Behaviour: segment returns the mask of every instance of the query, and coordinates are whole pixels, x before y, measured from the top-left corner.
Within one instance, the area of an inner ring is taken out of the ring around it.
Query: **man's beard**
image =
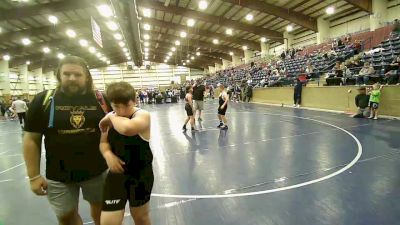
[[[81,87],[77,84],[73,84],[73,83],[71,84],[65,84],[61,86],[64,93],[66,93],[68,95],[80,95],[84,93],[86,89],[85,85],[84,87]]]

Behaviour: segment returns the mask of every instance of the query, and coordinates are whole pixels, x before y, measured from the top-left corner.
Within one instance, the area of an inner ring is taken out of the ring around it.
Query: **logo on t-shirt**
[[[81,128],[84,124],[85,122],[84,111],[78,110],[74,110],[70,112],[71,114],[70,118],[70,122],[73,127],[77,129]]]

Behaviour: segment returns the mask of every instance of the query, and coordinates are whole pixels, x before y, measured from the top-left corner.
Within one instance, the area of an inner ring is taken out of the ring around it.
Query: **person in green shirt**
[[[383,85],[378,84],[380,83],[376,83],[373,85],[373,89],[374,90],[370,91],[370,100],[369,98],[371,113],[369,118],[372,119],[377,120],[378,118],[378,111],[380,100],[381,94],[381,90],[383,87]]]

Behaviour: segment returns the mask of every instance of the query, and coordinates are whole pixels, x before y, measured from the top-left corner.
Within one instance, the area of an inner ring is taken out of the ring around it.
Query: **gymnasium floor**
[[[337,225],[389,225],[400,224],[400,121],[383,119],[376,121],[365,119],[354,119],[341,114],[251,104],[231,103],[228,110],[229,131],[221,131],[217,128],[216,109],[216,101],[205,103],[205,114],[201,132],[183,134],[181,129],[185,114],[182,104],[168,104],[143,107],[152,112],[152,148],[154,156],[154,168],[156,179],[151,202],[151,216],[154,225],[231,225],[235,224],[248,225],[312,225],[316,224]],[[30,192],[21,153],[21,143],[22,133],[17,121],[1,121],[0,129],[0,225],[56,225],[56,220],[45,198],[35,196]],[[91,224],[87,204],[83,201],[79,207],[85,224]],[[124,224],[134,224],[128,214]]]

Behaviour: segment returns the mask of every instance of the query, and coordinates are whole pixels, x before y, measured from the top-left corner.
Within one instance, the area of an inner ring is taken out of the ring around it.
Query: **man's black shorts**
[[[221,115],[225,115],[227,110],[227,106],[226,105],[223,109],[219,108],[222,106],[219,106],[218,109],[218,114]]]
[[[130,175],[113,173],[110,171],[107,176],[104,188],[103,197],[103,202],[102,211],[116,211],[125,209],[126,202],[129,201],[130,207],[138,207],[143,205],[147,203],[150,199],[152,189],[154,181],[154,177],[151,165],[149,167],[143,170],[141,174],[139,179],[135,179]]]

